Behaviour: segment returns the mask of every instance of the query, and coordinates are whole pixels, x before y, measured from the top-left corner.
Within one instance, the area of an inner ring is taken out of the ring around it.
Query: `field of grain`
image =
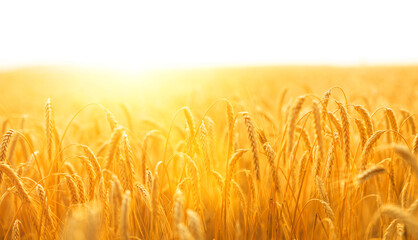
[[[183,70],[148,73],[140,76],[82,69],[46,68],[31,68],[0,72],[0,233],[1,239],[272,239],[418,239],[417,161],[418,139],[415,117],[418,107],[418,67],[255,67],[251,68]]]

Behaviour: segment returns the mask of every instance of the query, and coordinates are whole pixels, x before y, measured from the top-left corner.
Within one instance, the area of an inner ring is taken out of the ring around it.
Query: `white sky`
[[[286,1],[267,2],[257,1],[250,3],[243,1],[166,1],[140,0],[128,2],[124,1],[105,2],[81,1],[6,1],[0,1],[0,68],[52,64],[58,64],[100,67],[112,67],[129,70],[139,70],[151,68],[232,65],[291,64],[406,64],[418,63],[418,2],[386,1]]]

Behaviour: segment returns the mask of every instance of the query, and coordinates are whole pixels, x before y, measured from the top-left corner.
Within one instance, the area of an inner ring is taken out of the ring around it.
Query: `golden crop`
[[[369,239],[418,239],[417,209],[418,137],[415,122],[418,92],[418,67],[335,68],[325,67],[260,68],[177,71],[150,74],[140,77],[73,69],[69,70],[36,68],[0,73],[0,175],[0,237],[7,239]]]

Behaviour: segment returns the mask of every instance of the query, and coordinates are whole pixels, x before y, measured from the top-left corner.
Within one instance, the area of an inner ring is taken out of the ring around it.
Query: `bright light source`
[[[5,1],[0,4],[0,67],[53,64],[76,65],[99,67],[109,67],[133,71],[152,68],[232,65],[303,64],[418,63],[418,34],[415,30],[418,17],[415,12],[418,6],[416,3],[389,3],[382,1],[352,1],[342,4],[332,1],[306,1],[258,2],[249,3],[241,1],[234,2],[220,1],[140,1],[109,3],[102,1],[72,1],[65,3],[54,1]]]

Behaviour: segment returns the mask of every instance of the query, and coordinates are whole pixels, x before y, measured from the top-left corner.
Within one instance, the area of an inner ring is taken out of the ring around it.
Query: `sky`
[[[128,1],[41,1],[0,1],[0,68],[13,68],[25,66],[52,65],[64,65],[112,68],[133,71],[139,71],[145,69],[186,67],[297,64],[339,65],[418,64],[418,13],[418,3],[401,1],[251,1]]]

